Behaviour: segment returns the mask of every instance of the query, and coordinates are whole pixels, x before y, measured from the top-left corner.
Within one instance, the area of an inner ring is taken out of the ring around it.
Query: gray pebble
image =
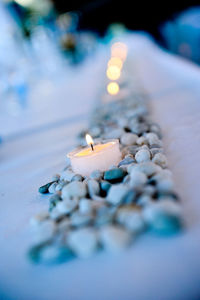
[[[79,211],[76,211],[72,213],[71,218],[71,225],[74,226],[78,227],[79,226],[85,226],[89,224],[92,220],[92,215],[90,214],[85,214],[84,212],[84,214]]]
[[[56,192],[56,188],[58,183],[57,182],[53,182],[55,183],[52,183],[48,189],[49,193],[54,194]]]
[[[125,158],[120,162],[118,166],[120,167],[121,166],[128,165],[135,162],[135,160],[131,157],[127,157]]]

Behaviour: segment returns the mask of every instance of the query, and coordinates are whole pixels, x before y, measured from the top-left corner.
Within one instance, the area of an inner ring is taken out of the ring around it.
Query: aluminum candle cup
[[[83,176],[88,176],[95,170],[106,171],[110,166],[114,165],[118,165],[118,164],[121,160],[121,153],[119,147],[119,141],[115,139],[111,140],[107,140],[104,144],[104,142],[96,144],[92,144],[93,146],[93,151],[91,146],[86,147],[82,149],[77,149],[71,152],[67,155],[70,159],[72,168],[74,172]]]

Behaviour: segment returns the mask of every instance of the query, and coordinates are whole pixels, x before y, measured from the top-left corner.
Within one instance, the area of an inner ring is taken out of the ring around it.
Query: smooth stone
[[[167,164],[167,160],[165,155],[161,153],[156,153],[152,160],[155,164],[157,164],[163,168],[166,168]]]
[[[100,191],[100,187],[98,182],[97,181],[93,179],[89,179],[87,182],[89,196],[92,198],[94,195],[99,195]]]
[[[157,180],[157,184],[156,186],[159,192],[172,192],[174,188],[174,184],[172,179],[162,179],[158,181]]]
[[[63,201],[59,201],[57,204],[57,210],[62,213],[65,214],[71,213],[78,205],[78,199],[76,198],[72,198],[74,199],[64,199]]]
[[[55,189],[55,191],[59,192],[60,191],[64,188],[63,187],[69,182],[64,181],[60,181],[57,185]]]
[[[69,181],[69,183],[76,174],[70,170],[69,169],[64,171],[61,173],[61,175],[60,179],[62,180]]]
[[[86,198],[82,198],[81,200],[80,198],[79,205],[79,210],[81,214],[90,214],[92,211],[92,202],[91,200]]]
[[[138,138],[139,137],[135,134],[131,133],[124,133],[121,137],[121,139],[120,140],[123,145],[127,146],[135,144]]]
[[[156,190],[157,189],[153,186],[148,184],[149,185],[144,186],[143,191],[144,194],[146,195],[153,196],[155,194]]]
[[[80,181],[81,182],[85,179],[79,174],[77,174],[73,176],[71,180],[72,181]]]
[[[56,230],[56,226],[53,220],[48,219],[42,222],[41,222],[39,226],[35,226],[33,232],[33,238],[35,243],[42,243],[48,241],[52,239]]]
[[[150,131],[157,134],[160,139],[162,137],[161,130],[161,129],[158,124],[151,124],[150,127]]]
[[[142,149],[138,151],[135,156],[136,161],[139,163],[145,162],[150,160],[150,153],[149,151],[145,149]]]
[[[90,175],[90,178],[93,179],[98,180],[98,181],[102,179],[103,177],[103,172],[99,170],[97,170],[93,171]]]
[[[54,194],[56,191],[56,187],[58,183],[57,182],[53,182],[55,183],[52,183],[48,189],[49,193]]]
[[[83,228],[75,230],[70,232],[67,238],[67,243],[70,248],[78,257],[85,258],[91,256],[97,249],[98,240],[97,239],[97,234],[95,230],[93,228],[89,227],[87,228]]]
[[[104,179],[110,181],[120,180],[120,179],[122,180],[126,174],[121,168],[116,168],[109,170],[104,173]]]
[[[57,205],[55,207],[54,205],[50,211],[49,209],[49,214],[51,219],[56,221],[61,218],[63,217],[63,213],[58,210]]]
[[[156,148],[151,148],[150,150],[152,157],[156,156],[154,155],[158,153],[163,153],[164,152],[163,148],[158,148],[154,147]]]
[[[60,201],[62,200],[60,196],[57,194],[52,195],[49,199],[50,203],[53,203],[55,205]]]
[[[46,245],[48,246],[44,247],[41,249],[39,259],[40,263],[47,264],[56,264],[60,263],[65,262],[72,259],[73,257],[73,256],[70,250],[66,247],[62,247],[55,245]]]
[[[106,225],[102,227],[101,226],[99,233],[100,241],[104,248],[109,251],[114,252],[121,250],[129,245],[131,238],[130,234],[124,229],[119,226],[115,225]]]
[[[127,157],[125,158],[120,162],[118,166],[120,167],[121,166],[128,165],[135,162],[135,160],[131,157]]]
[[[87,194],[87,188],[85,182],[73,181],[64,186],[62,190],[62,198],[76,197],[81,198],[85,197]]]
[[[144,186],[144,185],[147,181],[147,179],[146,175],[142,172],[138,170],[133,169],[130,174],[131,179],[130,180],[130,186],[136,189],[139,189]]]
[[[144,145],[148,144],[148,142],[145,136],[142,136],[138,138],[136,142],[138,146],[139,145],[142,146],[140,145]]]
[[[122,203],[129,190],[129,189],[126,185],[120,184],[115,184],[114,186],[113,184],[109,190],[108,194],[106,198],[107,202],[108,202],[114,205],[118,205],[118,204]]]
[[[37,226],[39,226],[41,223],[42,222],[48,219],[49,217],[49,213],[45,211],[46,212],[42,212],[32,217],[31,217],[30,221],[30,225],[34,227]]]
[[[76,211],[72,213],[71,218],[71,225],[76,227],[80,226],[84,226],[89,224],[92,220],[92,215],[90,214],[84,214],[79,211]]]
[[[146,162],[145,162],[137,164],[131,165],[128,169],[128,173],[131,173],[132,170],[136,170],[142,172],[147,176],[151,176],[155,174],[160,170],[159,166],[158,166],[152,162],[150,161]]]
[[[118,209],[116,218],[117,222],[124,226],[129,230],[136,233],[140,232],[144,230],[145,226],[144,220],[140,209],[134,205],[124,205]]]
[[[100,183],[101,190],[105,191],[107,193],[111,186],[111,185],[112,184],[107,181],[102,180]]]
[[[160,141],[156,133],[149,132],[151,133],[148,133],[145,135],[147,139],[150,146],[153,145],[158,145],[162,146],[162,144],[161,139]]]
[[[51,182],[50,182],[40,187],[39,187],[38,191],[40,192],[38,193],[45,194],[49,192],[49,190],[48,190],[52,183],[53,185],[54,181],[53,181]]]
[[[169,200],[162,200],[164,201],[160,201],[152,203],[143,208],[143,215],[144,219],[146,222],[154,232],[161,234],[171,234],[175,232],[180,229],[181,225],[181,218],[180,220],[181,211],[180,204],[179,206],[176,202]]]

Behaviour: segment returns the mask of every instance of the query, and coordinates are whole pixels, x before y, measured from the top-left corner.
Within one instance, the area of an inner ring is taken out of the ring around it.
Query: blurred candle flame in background
[[[111,95],[116,95],[119,93],[120,89],[119,85],[116,81],[115,83],[114,81],[119,79],[121,75],[121,69],[122,71],[124,61],[126,60],[127,54],[128,48],[127,50],[127,45],[121,42],[115,42],[117,43],[113,43],[111,47],[111,56],[108,62],[107,67],[106,76],[107,74],[108,79],[112,80],[112,82],[108,83],[107,88],[107,92]]]
[[[107,90],[109,94],[114,95],[116,95],[119,91],[119,87],[118,83],[114,82],[110,82],[107,86]]]
[[[108,62],[108,67],[115,66],[116,66],[120,68],[120,71],[123,65],[123,61],[118,57],[111,57],[109,61]]]
[[[106,71],[107,77],[111,80],[117,80],[120,76],[120,74],[121,72],[119,67],[115,65],[113,65],[107,68],[107,73]]]

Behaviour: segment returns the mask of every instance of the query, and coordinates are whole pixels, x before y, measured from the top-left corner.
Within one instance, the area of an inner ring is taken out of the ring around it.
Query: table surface
[[[127,300],[132,299],[147,300],[199,299],[200,291],[199,279],[200,275],[200,207],[199,194],[200,160],[199,152],[200,140],[200,69],[191,63],[169,54],[156,46],[150,38],[145,35],[131,33],[123,37],[129,47],[129,56],[133,58],[129,68],[131,68],[131,79],[135,80],[147,91],[152,118],[160,124],[164,134],[164,144],[170,167],[173,172],[177,191],[181,197],[186,228],[181,234],[168,238],[146,234],[141,237],[128,249],[119,254],[114,255],[103,252],[84,260],[77,259],[64,264],[52,266],[33,265],[26,259],[26,252],[31,243],[31,239],[28,227],[30,217],[48,207],[48,197],[39,195],[36,191],[40,185],[47,182],[53,174],[62,169],[66,153],[75,145],[75,137],[79,130],[87,124],[87,116],[97,101],[102,83],[102,76],[109,53],[108,47],[100,45],[97,54],[75,70],[69,68],[68,73],[55,84],[44,80],[30,98],[29,108],[17,117],[0,116],[0,131],[4,140],[0,147],[0,195],[1,199],[0,220],[0,299],[41,300],[68,299],[83,299],[92,300],[104,299]]]

